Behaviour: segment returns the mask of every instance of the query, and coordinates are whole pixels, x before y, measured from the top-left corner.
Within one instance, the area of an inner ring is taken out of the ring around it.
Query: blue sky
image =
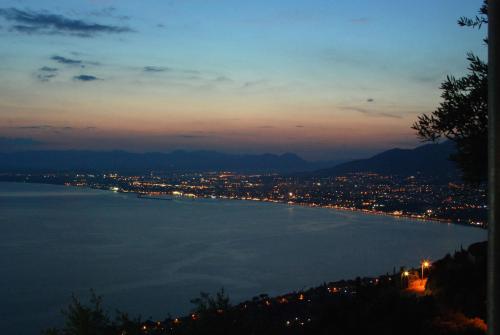
[[[17,1],[2,0],[0,7],[0,77],[0,150],[51,149],[122,149],[134,151],[168,151],[176,149],[205,149],[229,152],[294,152],[308,159],[342,159],[360,157],[391,147],[410,147],[419,143],[410,127],[420,113],[434,111],[440,100],[439,85],[448,74],[460,76],[466,68],[465,52],[472,51],[485,58],[486,48],[481,41],[486,32],[459,27],[456,23],[459,16],[475,16],[481,4],[480,0],[368,1],[248,1],[200,0],[141,1],[112,0]]]

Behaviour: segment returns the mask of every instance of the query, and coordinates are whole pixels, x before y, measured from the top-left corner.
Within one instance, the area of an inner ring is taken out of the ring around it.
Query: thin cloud
[[[62,15],[49,13],[42,11],[22,10],[15,8],[0,8],[0,16],[14,24],[9,27],[11,31],[26,34],[54,34],[69,35],[81,37],[92,37],[101,34],[118,34],[132,32],[133,30],[126,26],[120,26],[100,24],[66,17]]]
[[[173,74],[183,76],[185,80],[186,79],[200,79],[202,74],[202,72],[198,70],[190,69],[181,69],[173,67],[159,66],[146,66],[142,68],[142,71],[146,73],[157,73],[168,72]]]
[[[354,111],[363,114],[372,114],[371,112],[363,108],[357,107],[344,107],[341,109],[349,111]]]
[[[40,68],[39,68],[35,74],[37,79],[42,82],[47,82],[51,80],[52,78],[56,77],[58,73],[58,69],[53,67],[44,66]]]
[[[12,127],[13,129],[30,130],[72,130],[76,128],[69,126],[59,126],[45,125],[41,124],[43,125],[36,125],[20,126]]]
[[[36,77],[37,79],[42,82],[47,82],[56,77],[57,75],[54,73],[45,73],[41,72],[36,75]]]
[[[191,134],[177,134],[179,135],[175,135],[175,137],[186,139],[193,139],[204,138],[209,137],[205,135]]]
[[[117,10],[115,7],[110,6],[110,7],[103,8],[99,10],[94,10],[89,13],[89,15],[97,17],[112,18],[120,20],[130,20],[130,17],[125,15],[117,15],[115,14]]]
[[[78,66],[82,68],[84,68],[88,65],[93,66],[101,66],[101,63],[96,61],[89,61],[80,59],[70,58],[58,55],[53,55],[50,59],[58,63],[63,64],[69,66]]]
[[[394,114],[381,112],[381,113],[376,114],[383,117],[385,117],[398,119],[402,119],[402,116]]]
[[[59,63],[69,65],[82,65],[83,61],[82,60],[72,59],[61,56],[55,55],[56,56],[52,56],[51,59]]]
[[[31,125],[29,126],[19,126],[13,127],[11,128],[18,129],[34,130],[38,130],[49,129],[53,128],[53,126],[47,125]]]
[[[87,75],[83,74],[83,75],[74,76],[73,79],[79,81],[88,82],[93,81],[100,80],[100,79],[92,75]]]
[[[303,125],[297,125],[294,127],[299,128],[305,128],[305,126]]]
[[[369,110],[364,108],[356,107],[342,107],[343,110],[357,112],[365,115],[377,117],[384,117],[391,118],[400,119],[403,117],[402,116],[394,114],[383,112],[378,112]]]
[[[44,66],[43,67],[39,69],[39,71],[48,72],[56,72],[59,70],[56,68]]]
[[[151,73],[167,72],[172,70],[172,69],[168,67],[150,66],[145,66],[143,69],[144,72]]]
[[[9,127],[10,129],[14,129],[27,132],[46,132],[58,134],[74,132],[82,132],[80,131],[89,132],[94,131],[99,128],[92,126],[83,127],[83,128],[68,126],[58,126],[47,124],[42,124],[38,125],[36,124],[34,125],[26,125]]]

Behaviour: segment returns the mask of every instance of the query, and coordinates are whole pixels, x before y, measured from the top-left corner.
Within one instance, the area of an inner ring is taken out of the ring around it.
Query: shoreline
[[[173,197],[170,200],[177,198],[188,199],[192,200],[197,199],[227,200],[250,201],[295,206],[314,208],[322,208],[340,211],[343,212],[354,212],[367,215],[387,216],[393,218],[408,219],[418,221],[451,225],[451,224],[488,230],[486,226],[457,222],[448,219],[430,218],[423,217],[419,215],[399,214],[395,214],[387,212],[378,211],[374,211],[363,209],[344,207],[333,205],[323,205],[312,203],[289,202],[268,199],[250,198],[241,198],[221,196],[208,196],[191,195],[189,196],[169,193],[151,192],[125,191],[118,188],[117,189],[94,187],[86,185],[73,185],[69,183],[64,183],[60,184],[56,183],[45,183],[25,181],[2,181],[4,182],[47,185],[54,185],[87,189],[98,190],[117,193],[130,194],[135,194],[138,199],[154,200],[168,200],[162,198],[155,198],[159,196],[168,196]]]

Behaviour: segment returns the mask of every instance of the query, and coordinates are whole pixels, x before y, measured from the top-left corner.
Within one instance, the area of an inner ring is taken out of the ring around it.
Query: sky
[[[62,149],[121,150],[139,152],[183,150],[213,150],[232,153],[295,153],[309,160],[341,160],[364,157],[392,147],[408,148],[420,144],[411,126],[419,114],[433,112],[440,102],[440,83],[449,75],[462,76],[467,69],[466,52],[473,51],[485,60],[487,50],[482,40],[486,31],[459,27],[456,22],[460,16],[475,16],[482,0],[285,0],[236,1],[232,0],[0,0],[0,151]]]

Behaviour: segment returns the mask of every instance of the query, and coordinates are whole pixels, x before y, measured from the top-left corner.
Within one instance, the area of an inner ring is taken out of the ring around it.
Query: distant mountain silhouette
[[[455,178],[459,176],[459,172],[453,162],[449,160],[449,155],[455,152],[455,146],[453,142],[448,141],[440,144],[431,144],[423,145],[413,149],[401,149],[397,148],[385,151],[370,158],[351,161],[326,169],[316,171],[313,175],[322,176],[335,176],[348,173],[363,172],[372,172],[382,174],[401,175],[399,176],[424,175],[439,178]]]
[[[221,153],[213,151],[184,151],[180,150],[169,153],[133,153],[122,151],[81,151],[71,150],[69,151],[31,151],[8,153],[0,153],[0,172],[69,171],[85,171],[100,172],[113,171],[127,173],[143,173],[151,171],[168,172],[180,172],[225,171],[262,173],[266,172],[289,173],[300,171],[311,171],[333,165],[333,162],[309,162],[289,152],[281,155],[270,154],[252,155],[238,155]]]

